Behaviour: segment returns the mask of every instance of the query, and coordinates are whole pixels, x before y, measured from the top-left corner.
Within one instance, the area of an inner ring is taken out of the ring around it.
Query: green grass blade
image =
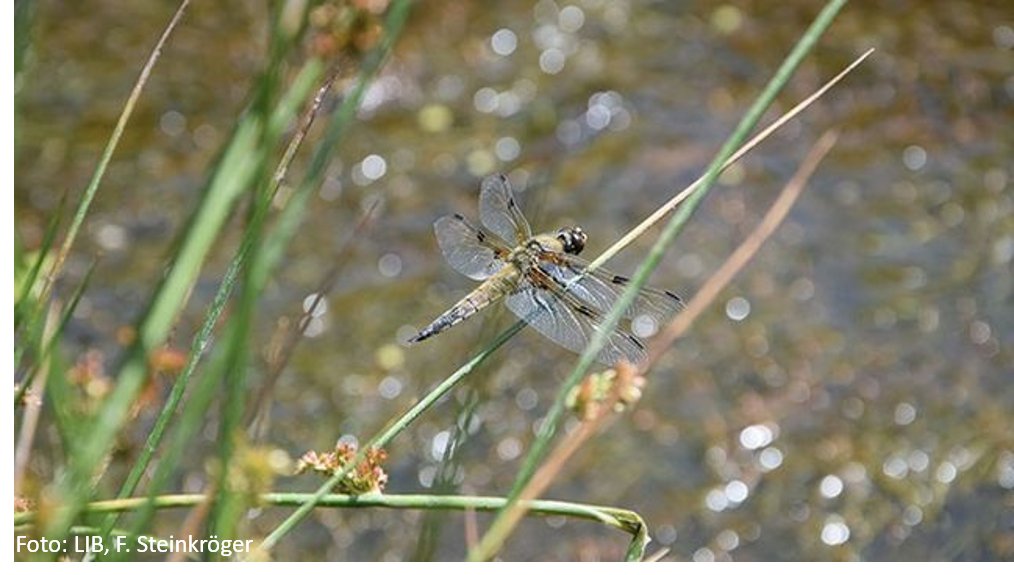
[[[846,0],[830,0],[784,61],[710,164],[697,193],[691,196],[676,212],[665,228],[616,304],[607,315],[600,330],[596,333],[561,387],[517,476],[510,495],[510,507],[515,506],[519,495],[528,484],[548,450],[557,428],[565,413],[566,398],[585,376],[625,311],[632,303],[639,289],[645,284],[671,243],[682,229],[715,182],[721,167],[755,127],[764,113],[844,5]],[[469,555],[473,559],[490,559],[509,534],[505,521],[507,513],[501,512],[476,550]]]
[[[56,492],[61,510],[47,527],[47,534],[56,538],[64,533],[90,492],[91,476],[110,447],[147,375],[148,354],[164,343],[179,311],[187,299],[205,258],[222,228],[238,196],[248,185],[264,155],[263,149],[256,146],[263,122],[249,115],[244,118],[209,185],[201,204],[186,231],[172,267],[154,295],[151,306],[140,324],[136,340],[129,349],[125,360],[117,376],[115,389],[105,402],[95,426],[82,442],[82,447],[72,460],[70,470],[58,482]]]
[[[16,405],[21,403],[30,386],[32,381],[40,366],[48,361],[48,357],[60,340],[63,332],[74,312],[87,286],[96,267],[96,263],[94,260],[89,266],[83,278],[72,294],[68,303],[62,311],[56,328],[51,336],[43,338],[36,363],[28,372],[25,378],[25,384],[18,389],[15,395]]]
[[[232,460],[236,452],[245,406],[247,380],[246,376],[249,353],[250,328],[256,308],[256,294],[261,292],[249,283],[243,284],[243,291],[230,323],[235,329],[231,330],[225,347],[226,367],[223,380],[223,397],[220,403],[221,414],[218,436],[218,473],[215,490],[216,496],[209,524],[209,532],[222,540],[235,538],[236,522],[243,510],[241,495],[233,491],[231,477]],[[256,238],[263,231],[262,222],[257,220],[251,228]],[[253,256],[257,257],[255,244]]]
[[[52,249],[62,218],[68,196],[64,194],[56,211],[56,216],[51,219],[47,227],[42,240],[30,267],[26,274],[18,274],[17,270],[21,267],[16,265],[15,282],[17,297],[14,310],[15,322],[14,326],[15,332],[26,319],[31,320],[35,314],[26,312],[25,307],[31,302],[38,303],[42,300],[30,297],[37,286],[37,281],[46,260]],[[20,242],[16,241],[15,258],[24,261],[24,253],[20,246]],[[19,238],[16,232],[15,239]],[[20,284],[20,290],[17,289]]]
[[[235,255],[227,268],[222,280],[199,330],[194,339],[184,367],[174,382],[169,395],[139,455],[118,494],[118,498],[127,498],[134,492],[166,430],[171,419],[175,413],[190,380],[209,345],[216,325],[230,298],[241,271],[245,268],[250,250],[255,241],[252,229],[248,228]],[[313,85],[321,71],[320,63],[312,62],[298,76],[289,95],[280,105],[272,123],[281,125],[278,119],[291,114]],[[259,206],[259,211],[267,208]]]
[[[243,494],[233,492],[230,471],[240,435],[247,398],[247,369],[250,332],[258,301],[266,283],[255,278],[256,264],[244,269],[245,281],[230,321],[238,325],[226,342],[227,367],[221,408],[222,414],[218,441],[219,445],[217,495],[210,519],[210,532],[222,540],[234,538],[237,521],[244,510]],[[264,242],[272,240],[265,238],[266,218],[281,182],[265,167],[260,178],[253,213],[244,236],[244,248],[250,261],[256,263]],[[274,114],[268,124],[267,139],[273,141],[280,139],[282,131],[291,124],[291,119],[298,107],[306,101],[311,89],[320,77],[323,67],[319,61],[312,59],[304,69],[302,77],[313,81],[303,83],[295,99],[291,89],[288,100],[290,112],[282,116]],[[285,52],[280,46],[288,43],[280,33],[280,27],[276,25],[269,73],[261,83],[260,100],[266,104],[267,97],[277,91],[275,85],[281,78],[279,64]],[[283,155],[280,166],[273,173],[286,172],[306,131],[299,130]],[[311,121],[317,108],[311,106]]]
[[[295,234],[303,220],[307,202],[322,182],[327,168],[341,139],[354,119],[365,92],[390,53],[407,19],[411,2],[407,0],[400,0],[392,3],[385,20],[383,40],[365,57],[355,86],[342,103],[327,127],[322,141],[311,158],[304,180],[291,197],[282,212],[271,236],[265,243],[262,257],[252,264],[253,270],[251,280],[259,284],[264,283],[283,257],[290,238]]]
[[[151,478],[146,486],[147,496],[143,505],[130,523],[127,531],[135,535],[144,531],[154,514],[158,494],[162,491],[179,469],[179,461],[184,457],[192,439],[197,435],[206,421],[206,414],[220,387],[228,366],[228,355],[223,351],[213,355],[201,377],[196,381],[191,394],[168,443],[163,457],[158,461]],[[103,525],[103,534],[109,534],[119,514],[114,512],[109,515]],[[238,328],[236,324],[228,324],[222,337],[231,340],[231,332]]]
[[[14,329],[15,333],[14,366],[15,374],[20,370],[23,357],[30,347],[39,347],[38,336],[41,332],[38,326],[44,321],[46,300],[41,298],[41,291],[33,296],[38,279],[51,251],[60,224],[68,196],[64,194],[61,199],[56,216],[50,221],[38,250],[27,274],[18,272],[24,268],[26,258],[18,234],[15,233],[15,290],[18,294],[14,308]],[[27,378],[21,378],[24,382],[15,399],[15,408],[20,407],[20,401],[31,381]],[[23,339],[19,338],[19,330],[28,336]]]
[[[156,63],[159,59],[163,48],[185,12],[191,0],[182,0],[179,6],[167,25],[142,69],[108,141],[91,179],[83,194],[67,234],[57,254],[55,262],[43,291],[43,299],[59,274],[88,212],[106,171],[135,107]]]

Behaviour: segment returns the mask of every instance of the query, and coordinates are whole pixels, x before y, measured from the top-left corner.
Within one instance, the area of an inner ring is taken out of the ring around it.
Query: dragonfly
[[[482,283],[410,339],[410,343],[422,342],[462,322],[502,298],[511,311],[548,339],[571,351],[581,353],[594,335],[630,280],[599,267],[594,268],[579,256],[585,246],[588,235],[579,227],[562,227],[552,232],[534,235],[514,196],[509,180],[502,173],[485,177],[480,186],[479,215],[483,230],[459,214],[443,216],[433,224],[437,242],[447,262],[459,273]],[[647,359],[646,347],[641,337],[651,335],[684,306],[680,296],[670,291],[646,287],[641,289],[596,358],[599,363],[612,366],[623,360],[641,366]]]

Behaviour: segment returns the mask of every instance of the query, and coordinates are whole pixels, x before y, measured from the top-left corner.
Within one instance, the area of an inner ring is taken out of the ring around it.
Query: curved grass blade
[[[327,494],[316,501],[317,506],[332,508],[379,508],[493,512],[501,510],[507,502],[507,498],[482,496],[444,496],[425,494],[373,494],[355,495]],[[647,527],[643,519],[635,512],[619,508],[553,500],[530,501],[531,512],[538,515],[568,517],[596,522],[629,534],[632,538],[626,553],[627,560],[639,560],[643,555],[644,546],[647,542]],[[119,513],[141,509],[150,504],[157,509],[166,509],[197,506],[205,503],[207,496],[200,494],[166,494],[153,499],[143,498],[115,499],[90,503],[84,508],[88,514]],[[290,507],[304,505],[315,496],[301,493],[268,493],[260,496],[259,501],[264,506],[279,506]],[[14,513],[14,527],[19,528],[33,524],[37,517],[36,511]],[[246,559],[256,559],[263,555],[259,550],[254,552]]]

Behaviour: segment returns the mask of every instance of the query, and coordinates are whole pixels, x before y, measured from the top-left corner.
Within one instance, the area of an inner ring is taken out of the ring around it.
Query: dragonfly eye
[[[579,227],[563,228],[558,233],[557,237],[561,242],[566,253],[577,255],[583,250],[587,239],[585,232]]]

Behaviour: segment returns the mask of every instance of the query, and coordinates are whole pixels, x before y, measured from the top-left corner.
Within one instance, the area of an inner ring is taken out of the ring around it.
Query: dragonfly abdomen
[[[412,343],[419,342],[435,335],[467,319],[489,305],[494,300],[499,296],[499,289],[488,289],[492,287],[484,284],[474,290],[441,315],[408,341]],[[495,295],[490,294],[495,291]]]

